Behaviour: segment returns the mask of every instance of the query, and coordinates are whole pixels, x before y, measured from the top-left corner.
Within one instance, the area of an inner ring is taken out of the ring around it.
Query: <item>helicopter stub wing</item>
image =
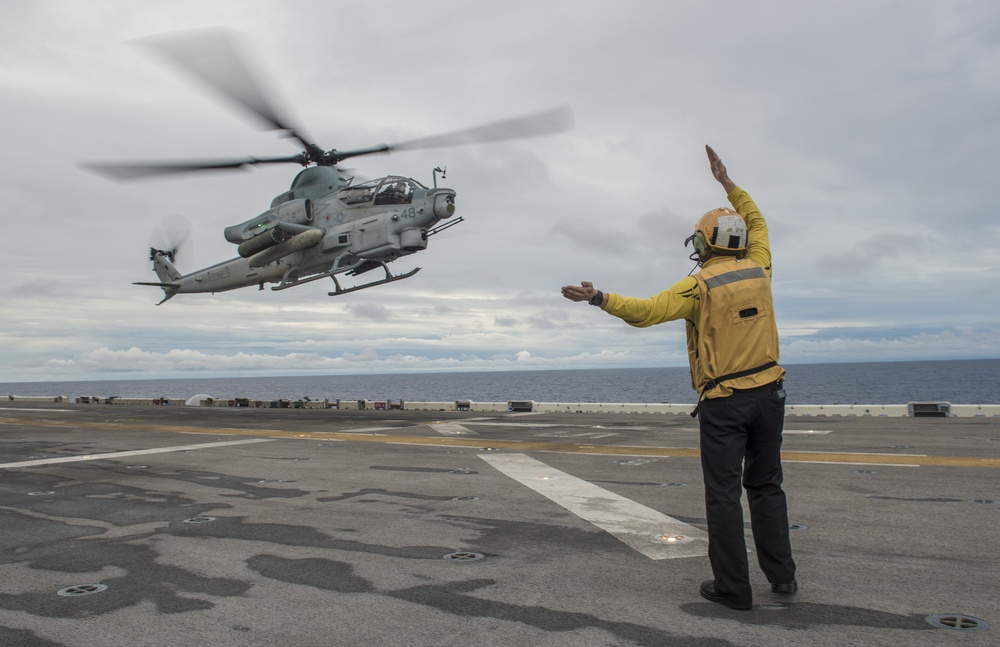
[[[355,276],[381,267],[384,265],[378,261],[366,260],[361,262],[358,266],[346,273],[350,276]]]

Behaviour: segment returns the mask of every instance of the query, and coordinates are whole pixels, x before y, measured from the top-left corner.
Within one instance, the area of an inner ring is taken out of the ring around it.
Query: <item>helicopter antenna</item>
[[[435,167],[433,171],[433,180],[434,188],[437,189],[437,173],[441,173],[441,178],[444,179],[446,178],[446,167],[442,168],[443,167]]]

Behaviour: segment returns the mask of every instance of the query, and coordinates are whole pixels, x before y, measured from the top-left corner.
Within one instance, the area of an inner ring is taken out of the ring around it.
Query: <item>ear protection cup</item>
[[[692,238],[692,246],[699,257],[704,256],[709,250],[709,248],[702,233],[698,231]]]

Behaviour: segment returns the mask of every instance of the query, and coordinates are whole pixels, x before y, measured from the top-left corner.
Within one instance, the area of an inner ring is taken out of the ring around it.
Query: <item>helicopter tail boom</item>
[[[180,282],[182,275],[174,266],[172,262],[176,250],[162,250],[150,248],[150,258],[153,262],[153,268],[160,281],[156,282],[135,282],[134,285],[152,286],[162,288],[164,292],[164,298],[157,305],[161,304],[176,295],[181,286]]]

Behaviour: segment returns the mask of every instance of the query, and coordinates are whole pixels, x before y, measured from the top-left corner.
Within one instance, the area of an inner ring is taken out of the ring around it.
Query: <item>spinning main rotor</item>
[[[260,120],[267,130],[278,131],[284,137],[298,141],[305,149],[296,155],[277,157],[248,157],[214,160],[184,160],[165,162],[88,163],[83,165],[87,169],[114,180],[123,181],[180,173],[244,168],[250,166],[291,163],[306,166],[314,165],[334,167],[345,159],[372,154],[453,146],[552,134],[569,130],[573,122],[572,112],[567,106],[458,131],[401,142],[343,151],[321,148],[305,132],[279,113],[263,91],[237,47],[235,40],[229,33],[216,29],[178,32],[152,37],[139,41]]]

